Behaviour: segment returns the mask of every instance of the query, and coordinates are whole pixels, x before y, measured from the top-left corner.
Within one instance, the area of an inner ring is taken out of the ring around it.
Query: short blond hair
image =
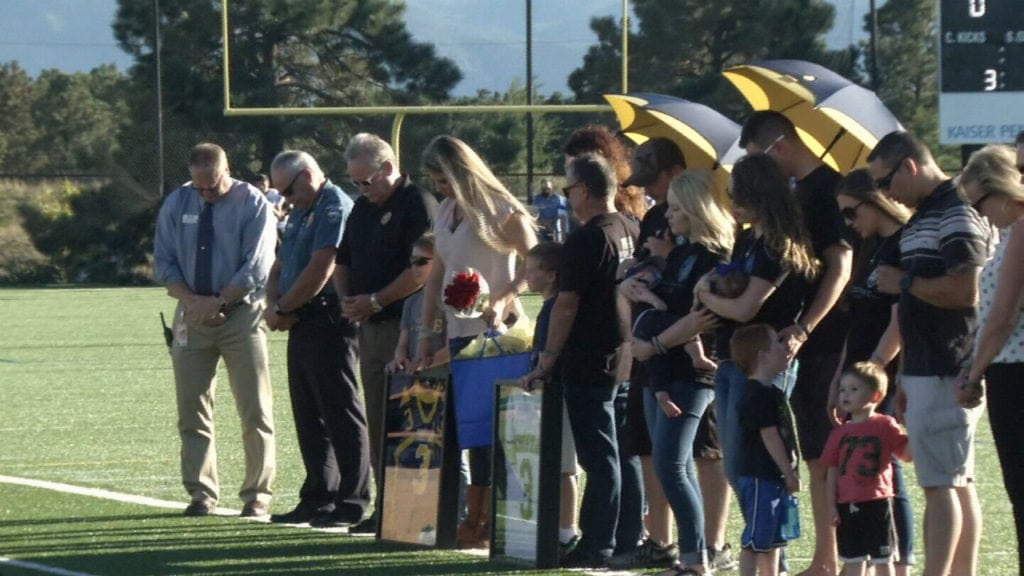
[[[871,362],[857,362],[848,367],[844,370],[843,375],[852,376],[867,385],[869,389],[875,392],[879,392],[883,399],[887,393],[888,387],[888,376],[884,369],[876,364]]]

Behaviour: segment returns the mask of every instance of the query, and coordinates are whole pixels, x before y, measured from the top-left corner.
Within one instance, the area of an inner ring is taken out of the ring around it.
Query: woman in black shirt
[[[732,247],[734,223],[715,188],[714,175],[708,170],[690,169],[673,179],[668,196],[667,220],[673,235],[683,239],[669,254],[660,280],[653,290],[668,305],[667,313],[648,309],[637,318],[634,330],[633,352],[637,359],[648,363],[649,384],[645,389],[645,415],[652,442],[653,466],[678,523],[679,563],[675,569],[679,574],[707,573],[703,501],[695,469],[693,445],[701,418],[713,398],[713,372],[701,364],[695,364],[696,352],[683,350],[687,338],[695,338],[711,318],[707,312],[692,314],[694,287],[702,277],[727,259]],[[685,337],[673,339],[663,334],[674,329],[688,332]],[[647,323],[644,316],[661,318]]]
[[[847,223],[862,239],[856,258],[850,284],[844,299],[850,311],[850,328],[845,347],[842,367],[847,367],[857,362],[866,361],[883,362],[874,353],[883,337],[887,340],[897,342],[899,338],[898,325],[895,319],[895,308],[900,296],[881,293],[877,287],[878,266],[883,265],[900,266],[900,231],[912,213],[907,207],[893,201],[875,187],[874,181],[865,168],[849,172],[836,189],[837,200],[842,215]],[[898,541],[899,559],[896,563],[897,576],[908,574],[913,560],[913,515],[900,461],[893,458],[893,483],[894,487],[893,516]],[[831,383],[828,409],[837,424],[841,424],[846,415],[837,413],[838,377],[840,371]],[[890,393],[882,406],[882,413],[891,414],[891,398],[896,386],[889,386]],[[894,363],[890,362],[889,376],[891,381],[895,375]]]

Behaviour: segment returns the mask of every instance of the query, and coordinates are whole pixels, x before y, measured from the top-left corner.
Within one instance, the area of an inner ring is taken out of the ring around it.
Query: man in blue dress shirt
[[[183,484],[191,499],[185,515],[206,516],[220,499],[216,463],[213,404],[217,362],[223,358],[242,425],[246,468],[240,496],[244,504],[242,516],[260,516],[268,514],[276,463],[271,391],[266,340],[266,327],[262,320],[266,282],[274,257],[276,217],[262,193],[250,184],[230,178],[225,150],[215,144],[203,143],[192,149],[189,165],[192,180],[168,195],[159,212],[154,249],[155,277],[177,301],[171,350],[176,387]]]
[[[284,230],[279,253],[269,276],[268,297],[270,304],[264,316],[271,330],[288,330],[288,366],[289,388],[299,445],[306,473],[298,506],[289,513],[271,516],[271,522],[292,523],[308,522],[317,527],[351,526],[359,522],[370,501],[370,457],[366,417],[356,375],[359,349],[355,324],[344,318],[332,280],[337,249],[354,202],[326,177],[311,154],[299,151],[284,151],[277,155],[271,165],[271,176],[283,197],[294,206]]]

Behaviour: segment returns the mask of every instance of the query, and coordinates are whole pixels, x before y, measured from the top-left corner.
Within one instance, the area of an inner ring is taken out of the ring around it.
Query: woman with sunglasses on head
[[[866,169],[851,171],[841,182],[835,192],[843,219],[862,239],[844,301],[850,310],[850,326],[840,367],[831,383],[828,408],[831,417],[837,425],[842,424],[846,416],[838,411],[839,375],[848,367],[858,362],[869,361],[886,368],[891,382],[896,375],[894,359],[899,354],[900,340],[896,311],[899,296],[880,292],[877,285],[878,265],[898,266],[900,261],[900,232],[912,212],[905,206],[891,199],[879,189]],[[906,576],[914,563],[913,548],[914,542],[912,509],[900,461],[893,458],[893,489],[892,514],[897,538],[898,558],[895,563],[895,575]],[[892,386],[889,394],[880,407],[880,413],[891,415],[892,395],[896,387]]]
[[[1024,379],[1024,315],[1020,312],[1024,303],[1024,192],[1014,150],[1010,146],[990,145],[972,154],[959,180],[961,192],[977,211],[1000,230],[1000,241],[994,257],[984,265],[980,279],[980,297],[977,334],[972,360],[960,377],[961,401],[966,407],[977,406],[984,394],[987,400],[989,419],[1004,478],[1004,484],[1011,502],[1017,531],[1019,563],[1024,567],[1024,550],[1021,546],[1021,533],[1024,528],[1024,396],[1021,384]]]
[[[453,357],[486,330],[512,324],[525,314],[518,295],[526,288],[525,271],[519,262],[537,242],[536,225],[527,208],[501,183],[475,151],[464,142],[452,136],[442,135],[433,139],[423,153],[423,164],[437,191],[444,196],[434,221],[435,253],[432,271],[424,290],[423,326],[431,327],[439,317],[443,291],[455,274],[472,269],[480,273],[490,290],[488,304],[479,318],[458,317],[446,310],[449,351]],[[457,532],[460,547],[479,548],[488,545],[490,534],[489,512],[491,499],[491,448],[470,449],[470,484],[467,496],[469,513]],[[414,365],[421,368],[433,365],[434,349],[431,340],[423,339]]]

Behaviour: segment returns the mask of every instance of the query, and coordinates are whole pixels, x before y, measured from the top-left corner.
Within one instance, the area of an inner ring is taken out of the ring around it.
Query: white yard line
[[[63,483],[2,475],[0,475],[0,483],[24,486],[49,490],[71,494],[93,497],[127,503],[162,508],[183,510],[188,505],[184,503],[111,491],[103,489],[82,487]],[[219,515],[238,515],[240,511],[218,507],[214,512]]]
[[[61,576],[94,576],[88,573],[67,570],[38,563],[22,561],[4,557],[0,557],[0,566],[8,566],[30,570]]]

